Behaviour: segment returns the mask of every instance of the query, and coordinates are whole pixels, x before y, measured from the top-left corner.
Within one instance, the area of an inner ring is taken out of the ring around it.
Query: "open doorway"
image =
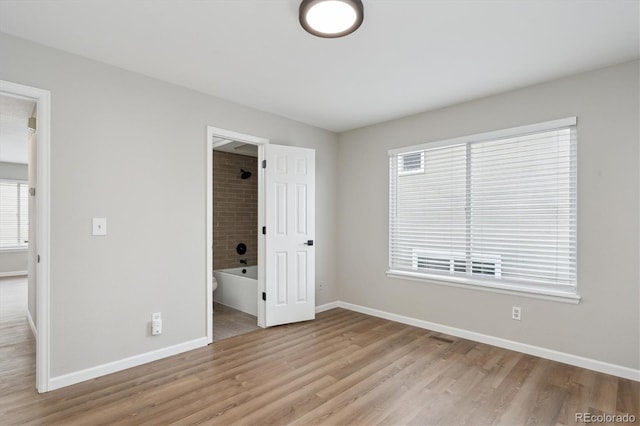
[[[213,300],[212,293],[214,282],[213,256],[215,233],[213,210],[213,154],[224,146],[234,153],[254,151],[256,146],[258,159],[257,166],[257,282],[247,290],[249,304],[257,303],[257,326],[267,327],[315,319],[315,149],[270,144],[266,139],[208,126],[207,139],[207,193],[206,197],[207,219],[206,273],[207,283],[207,335],[209,342],[213,342]],[[231,260],[240,264],[240,277],[244,278],[249,272],[247,254],[251,248],[244,242],[232,238],[230,242]],[[253,173],[236,164],[227,177],[232,181],[250,179]],[[232,193],[223,202],[233,202],[236,194]],[[255,221],[246,225],[255,227]],[[255,293],[255,299],[251,298],[250,293]]]
[[[36,136],[36,121],[37,101],[31,98],[0,92],[0,305],[0,375],[10,382],[11,376],[35,377],[36,346],[35,341],[36,329],[35,325],[36,311],[35,278],[29,261],[30,237],[35,233],[35,202],[28,189],[35,187],[35,161],[30,154],[35,152]]]
[[[19,332],[20,336],[14,336],[13,345],[6,345],[13,350],[11,357],[0,357],[12,361],[3,368],[19,365],[32,370],[27,374],[16,374],[35,378],[35,385],[39,392],[49,391],[49,224],[50,214],[49,191],[50,105],[50,92],[40,89],[0,80],[0,118],[2,130],[0,137],[0,255],[1,276],[9,277],[11,282],[7,285],[4,299],[0,308],[10,320],[22,327],[8,327],[14,332]],[[19,356],[19,361],[13,358]]]
[[[208,321],[208,336],[211,342],[253,331],[262,326],[260,318],[264,307],[258,302],[264,289],[264,277],[261,259],[264,254],[264,239],[260,230],[263,225],[261,212],[264,207],[262,184],[263,180],[262,165],[263,146],[269,143],[266,139],[208,126],[207,161],[207,269],[208,295],[207,299]]]
[[[215,138],[213,153],[213,283],[214,290],[213,335],[214,342],[259,329],[257,325],[258,294],[257,290],[258,260],[258,146],[220,138]]]

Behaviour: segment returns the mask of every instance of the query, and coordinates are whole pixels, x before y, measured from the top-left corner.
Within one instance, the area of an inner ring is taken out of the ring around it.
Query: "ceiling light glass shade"
[[[363,21],[363,5],[361,0],[303,0],[299,9],[299,18],[301,26],[308,32],[319,37],[334,38],[345,36],[353,32],[360,27]]]

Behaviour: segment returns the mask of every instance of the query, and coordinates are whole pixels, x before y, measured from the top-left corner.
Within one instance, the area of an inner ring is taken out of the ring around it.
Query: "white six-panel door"
[[[266,326],[270,326],[313,319],[315,317],[315,151],[311,149],[274,145],[264,145],[266,164],[265,174],[266,244],[265,281],[266,297],[265,306]]]

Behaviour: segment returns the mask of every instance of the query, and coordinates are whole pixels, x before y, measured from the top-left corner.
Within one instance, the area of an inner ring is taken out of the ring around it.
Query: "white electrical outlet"
[[[160,335],[162,332],[162,324],[161,313],[157,312],[152,314],[151,329],[151,335]]]
[[[516,306],[512,306],[512,319],[520,321],[521,319],[521,307]]]

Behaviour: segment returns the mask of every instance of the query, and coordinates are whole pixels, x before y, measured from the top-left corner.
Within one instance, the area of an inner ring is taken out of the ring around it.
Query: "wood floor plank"
[[[432,358],[425,353],[426,346],[422,345],[398,360],[408,359],[413,361],[405,366],[400,364],[383,378],[378,380],[375,386],[371,386],[361,396],[351,402],[341,410],[335,412],[325,420],[330,424],[372,424],[387,416],[395,404],[407,396],[407,389],[418,388],[425,388],[427,382],[424,377],[428,377],[427,371],[436,367],[433,359],[437,359],[437,351]],[[353,394],[351,390],[346,394]],[[384,386],[379,385],[384,382]]]
[[[41,395],[35,392],[35,343],[26,319],[13,318],[0,323],[0,424],[92,425],[103,424],[117,425],[214,424],[254,425],[311,424],[391,425],[466,424],[547,424],[574,425],[576,412],[635,415],[637,424],[640,417],[639,383],[361,314],[341,309],[322,312],[314,321],[256,331],[219,341],[206,347]]]
[[[151,386],[159,386],[172,381],[173,376],[181,376],[191,374],[198,374],[209,371],[209,366],[204,362],[208,359],[215,360],[221,368],[216,369],[214,374],[208,375],[208,382],[202,383],[203,387],[232,375],[240,377],[246,372],[258,371],[260,365],[271,360],[279,359],[283,350],[292,346],[306,341],[306,337],[303,332],[300,336],[284,333],[285,339],[280,336],[276,339],[269,338],[263,340],[269,345],[258,342],[257,337],[248,335],[238,336],[237,340],[241,342],[249,340],[253,345],[244,348],[244,352],[240,354],[235,351],[221,351],[219,356],[214,357],[206,356],[199,356],[189,357],[180,355],[170,363],[168,368],[145,374],[143,380],[134,376],[130,380],[116,381],[114,387],[108,387],[99,392],[95,392],[90,395],[83,392],[77,397],[69,398],[66,402],[67,406],[73,406],[73,411],[89,410],[93,406],[98,405],[104,408],[113,405],[118,405],[122,398],[128,398],[139,393],[141,389]],[[45,417],[47,421],[53,421],[57,418],[54,412],[53,415]],[[129,376],[127,372],[121,372],[110,376]],[[318,337],[316,342],[323,344],[325,337]],[[329,323],[328,329],[332,331],[336,327]],[[359,322],[357,321],[346,327],[356,326]],[[57,411],[64,411],[66,407],[62,406]],[[336,336],[330,335],[325,339],[329,339]],[[364,316],[360,319],[364,321],[368,318]],[[200,350],[190,353],[204,352]],[[75,386],[66,389],[72,390]],[[162,364],[163,360],[157,363]]]
[[[297,370],[296,374],[306,373],[310,370],[315,374],[322,374],[323,368],[323,363],[327,360],[331,360],[332,367],[335,371],[335,366],[344,364],[344,360],[352,358],[348,354],[337,352],[330,348],[330,354],[328,354],[321,360],[317,361],[311,369],[309,362],[303,362],[299,365],[295,364],[300,361],[299,354],[291,354],[296,361],[292,363],[291,367]],[[260,408],[263,401],[274,398],[275,394],[272,390],[269,396],[264,396],[263,391],[260,387],[253,387],[251,391],[256,395],[257,401],[252,401],[247,408],[254,410]],[[231,422],[236,421],[234,417],[239,410],[233,409],[219,416],[216,420],[224,424]],[[276,375],[274,379],[267,384],[270,386],[277,385],[279,381],[285,381],[289,386],[293,383],[299,383],[295,381],[291,383],[290,379],[296,375],[289,374],[283,378]],[[356,354],[362,351],[359,346],[353,345],[353,341],[348,341],[349,348],[353,348],[352,353]],[[376,326],[372,329],[362,334],[365,339],[367,334],[376,333]],[[392,336],[387,336],[382,342],[378,341],[380,345],[384,345],[386,340],[392,340]],[[189,423],[196,418],[200,421],[200,417],[192,416],[186,419]],[[303,379],[308,380],[314,375],[307,375]],[[292,389],[284,389],[288,392]],[[268,391],[268,387],[263,390]]]
[[[637,410],[640,399],[640,386],[635,382],[625,379],[618,379],[618,386],[616,394],[616,410],[618,414],[631,413]]]

